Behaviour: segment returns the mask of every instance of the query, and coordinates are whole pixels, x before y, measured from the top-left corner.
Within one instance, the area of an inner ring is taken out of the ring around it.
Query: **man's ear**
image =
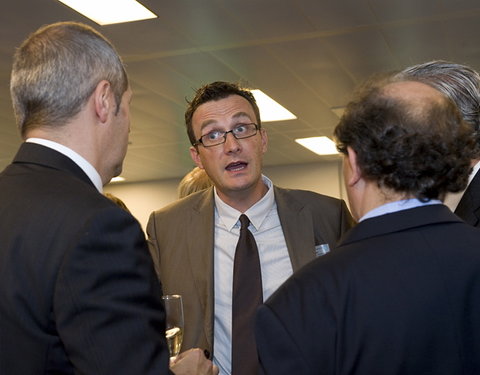
[[[94,101],[96,114],[99,119],[101,123],[105,123],[111,110],[111,106],[115,103],[112,102],[113,96],[110,83],[105,80],[101,80],[97,85],[93,93],[94,97]]]
[[[268,144],[268,136],[266,130],[263,128],[260,129],[262,144],[262,151],[264,154],[267,150]]]
[[[195,146],[191,146],[189,150],[192,159],[199,168],[204,169],[199,154],[198,150]]]
[[[358,183],[358,181],[362,178],[362,174],[357,161],[357,155],[355,151],[349,145],[347,148],[347,156],[346,161],[350,170],[351,173],[349,174],[348,181],[345,182],[350,186],[353,186]]]

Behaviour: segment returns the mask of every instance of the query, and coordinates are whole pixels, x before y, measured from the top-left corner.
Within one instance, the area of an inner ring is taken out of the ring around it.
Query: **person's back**
[[[406,375],[419,374],[480,374],[480,253],[480,231],[464,223],[441,202],[446,192],[455,192],[465,188],[468,178],[471,157],[476,153],[474,131],[462,121],[455,105],[435,89],[416,81],[398,81],[385,79],[366,86],[358,97],[350,103],[335,130],[338,151],[343,154],[344,179],[352,213],[359,223],[343,236],[336,251],[310,263],[284,283],[272,297],[258,310],[256,330],[260,359],[266,374]]]
[[[58,169],[22,161],[12,164],[0,176],[0,216],[2,220],[0,231],[1,296],[0,300],[1,332],[0,368],[7,374],[34,374],[40,369],[46,369],[47,373],[69,373],[70,361],[75,367],[84,368],[82,362],[87,361],[91,370],[103,373],[109,369],[119,369],[105,355],[113,345],[124,354],[122,368],[130,368],[129,361],[139,361],[143,357],[129,355],[131,343],[117,341],[116,335],[105,336],[99,331],[111,329],[142,330],[126,313],[122,321],[114,320],[118,311],[105,309],[105,305],[115,294],[115,290],[122,289],[137,292],[134,281],[149,275],[153,279],[152,269],[142,234],[134,218],[104,197],[82,177],[83,172],[78,169],[76,176],[69,173],[77,167],[65,157],[62,162],[69,166],[66,171],[59,163]],[[151,322],[161,325],[162,309],[159,304],[148,306],[160,312]],[[110,247],[89,246],[103,235],[106,244],[111,241]],[[93,336],[85,324],[93,325],[99,333]],[[142,315],[143,306],[129,306]],[[137,259],[138,268],[130,267],[133,256]],[[108,230],[109,222],[118,226],[114,231]],[[149,304],[156,301],[143,294]],[[151,292],[161,294],[159,285]],[[128,235],[123,236],[121,229],[129,229]],[[38,148],[43,154],[55,152]],[[123,241],[122,246],[115,246],[115,241]],[[130,254],[132,249],[137,249],[137,255]],[[157,372],[166,371],[157,366]],[[88,361],[84,356],[89,352]]]
[[[325,335],[316,337],[314,342],[307,340],[302,343],[302,358],[306,358],[305,371],[296,369],[291,373],[316,374],[306,368],[323,369],[325,374],[385,375],[392,374],[478,374],[480,370],[480,262],[480,231],[452,217],[446,207],[428,206],[372,218],[360,223],[347,234],[339,248],[326,259],[321,258],[306,266],[301,272],[302,284],[298,286],[295,276],[285,284],[290,291],[303,294],[306,299],[328,301],[328,309],[306,309],[302,318],[292,323],[288,330],[299,337],[308,336],[310,331]],[[282,309],[284,315],[289,316],[289,306],[276,303],[274,298],[269,306],[274,310]],[[293,351],[289,356],[299,355]]]

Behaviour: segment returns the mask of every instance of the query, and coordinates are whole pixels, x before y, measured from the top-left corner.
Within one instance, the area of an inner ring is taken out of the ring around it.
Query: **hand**
[[[170,370],[176,375],[218,375],[219,371],[218,367],[205,357],[204,351],[198,348],[194,348],[196,349],[191,349],[179,354],[176,358],[170,365]]]

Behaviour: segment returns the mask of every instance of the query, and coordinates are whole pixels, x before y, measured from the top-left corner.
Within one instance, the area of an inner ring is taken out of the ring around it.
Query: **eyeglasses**
[[[201,144],[205,147],[211,147],[225,143],[226,141],[227,134],[230,133],[237,139],[243,139],[251,137],[257,134],[258,129],[258,125],[254,123],[250,123],[246,124],[237,124],[232,130],[226,131],[215,130],[204,135],[196,141],[195,145]]]

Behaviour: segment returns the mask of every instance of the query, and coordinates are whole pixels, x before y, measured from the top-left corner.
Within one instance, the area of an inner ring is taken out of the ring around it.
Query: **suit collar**
[[[340,241],[340,246],[368,238],[406,230],[418,227],[434,224],[452,222],[461,222],[461,220],[451,212],[449,208],[444,205],[437,205],[423,206],[387,214],[371,218],[361,222],[347,232]]]
[[[31,143],[22,143],[18,151],[13,160],[13,163],[24,163],[35,164],[50,168],[59,170],[73,175],[93,187],[95,186],[90,179],[80,167],[68,157],[57,151],[42,145]]]

